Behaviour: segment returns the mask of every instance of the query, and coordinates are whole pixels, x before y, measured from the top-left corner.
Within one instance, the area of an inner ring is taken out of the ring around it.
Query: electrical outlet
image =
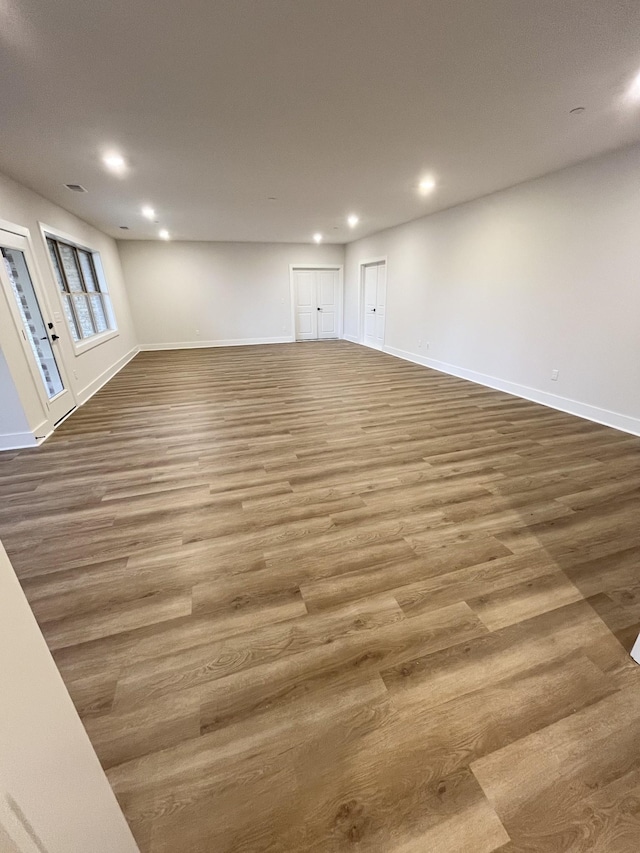
[[[282,327],[282,331],[285,332],[286,332],[286,325],[283,325]]]
[[[418,341],[418,348],[421,348],[422,346],[422,341],[420,338]]]
[[[200,335],[200,331],[201,330],[197,329],[195,331],[196,336],[199,337]]]
[[[429,350],[430,348],[430,343],[428,340],[425,345],[426,350]]]
[[[559,370],[554,368],[551,372],[551,380],[553,381],[557,381],[559,376]]]

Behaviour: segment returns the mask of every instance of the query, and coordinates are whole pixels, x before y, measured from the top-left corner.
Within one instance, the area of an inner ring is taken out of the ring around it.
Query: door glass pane
[[[61,257],[69,288],[72,291],[78,292],[83,290],[80,274],[77,268],[75,254],[72,247],[63,243],[59,243],[59,248]]]
[[[94,276],[92,264],[88,253],[82,250],[78,250],[78,254],[86,287],[88,291],[97,292],[99,288]]]
[[[37,299],[23,253],[15,249],[3,248],[1,250],[8,275],[22,319],[27,337],[36,360],[49,400],[65,389],[63,385]]]
[[[77,342],[81,337],[72,309],[70,302],[72,298],[69,294],[65,293],[63,297],[64,310],[73,339]]]
[[[97,328],[98,333],[104,332],[108,330],[108,325],[103,306],[101,294],[91,294],[89,297],[93,311],[94,318]]]
[[[84,293],[78,294],[74,293],[73,296],[76,315],[78,318],[83,338],[90,337],[96,333],[87,302],[88,296]]]

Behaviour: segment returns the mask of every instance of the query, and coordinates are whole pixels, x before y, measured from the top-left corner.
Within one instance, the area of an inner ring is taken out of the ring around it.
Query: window
[[[74,341],[78,343],[116,329],[115,322],[103,276],[97,274],[100,263],[99,255],[62,240],[47,235],[46,240],[58,286],[61,292],[66,319]]]

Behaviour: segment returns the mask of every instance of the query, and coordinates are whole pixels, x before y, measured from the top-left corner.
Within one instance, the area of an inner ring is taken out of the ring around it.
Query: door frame
[[[54,313],[48,296],[31,233],[28,228],[0,218],[0,230],[25,240],[28,250],[27,264],[31,277],[34,291],[46,324],[47,320],[44,314],[53,319]],[[27,366],[41,404],[44,422],[38,426],[34,432],[45,428],[47,436],[59,422],[52,419],[49,401],[31,354],[28,349],[29,345],[24,339],[15,317],[14,312],[9,304],[9,313],[20,345],[20,349],[26,361]],[[77,406],[77,398],[72,385],[69,380],[68,369],[62,352],[59,348],[54,354],[60,375],[65,389],[69,394],[72,402],[72,406],[68,413],[61,417],[60,422],[68,417]],[[6,301],[4,289],[0,287],[3,300]],[[6,359],[11,372],[11,366],[9,358]],[[66,332],[66,324],[57,323],[60,327],[64,326]]]
[[[337,298],[338,308],[338,332],[337,339],[342,339],[344,335],[343,323],[344,315],[344,264],[289,264],[289,271],[290,293],[291,325],[292,332],[291,337],[291,342],[298,342],[296,339],[296,300],[294,274],[296,270],[336,270],[338,273],[338,294]]]
[[[360,344],[367,346],[364,341],[364,320],[365,302],[364,279],[365,272],[363,268],[376,264],[385,263],[386,275],[387,297],[385,300],[385,327],[382,351],[384,351],[386,336],[386,330],[388,310],[388,256],[384,255],[370,258],[359,261],[358,294],[358,340]]]

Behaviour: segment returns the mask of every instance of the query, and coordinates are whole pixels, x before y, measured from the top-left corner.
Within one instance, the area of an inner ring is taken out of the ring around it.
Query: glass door
[[[33,266],[30,262],[28,242],[24,237],[0,230],[0,280],[19,334],[40,394],[49,416],[50,428],[75,407],[73,397],[66,387],[56,347],[57,336],[53,323],[46,320],[43,314],[44,303],[39,300],[32,274]]]

